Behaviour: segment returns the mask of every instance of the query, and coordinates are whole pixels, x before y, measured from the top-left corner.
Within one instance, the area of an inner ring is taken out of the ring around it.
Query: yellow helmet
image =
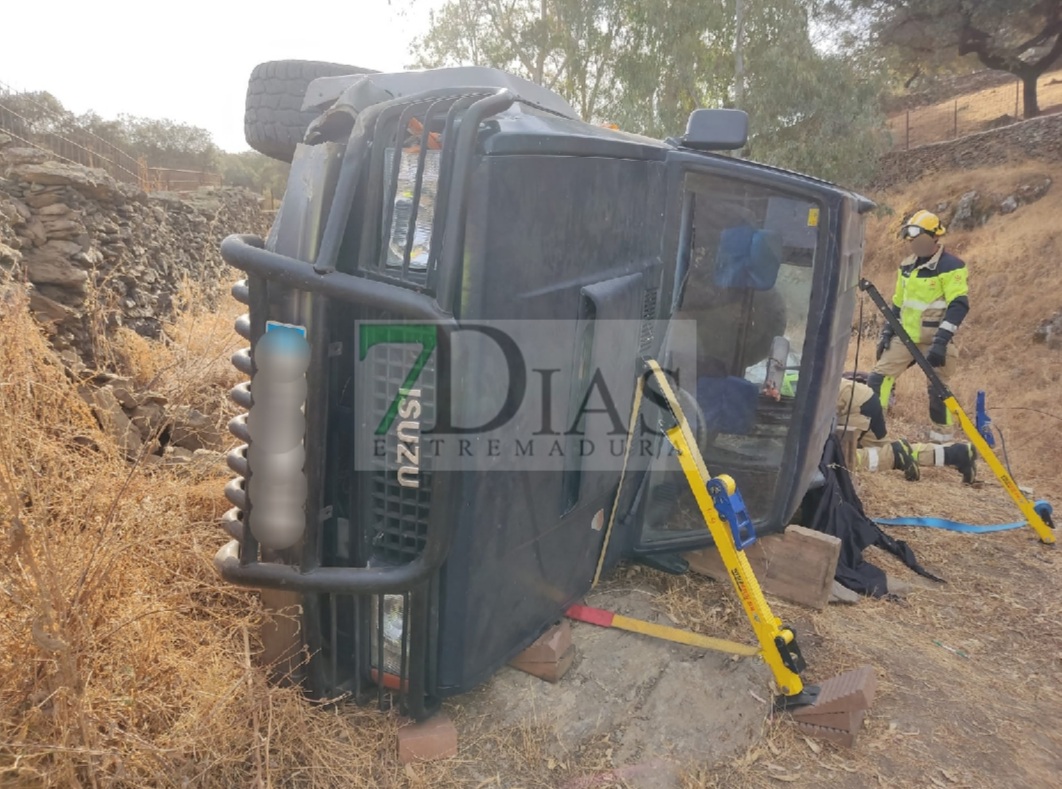
[[[925,233],[935,238],[942,236],[946,231],[938,216],[926,210],[918,210],[908,218],[901,228],[901,238],[912,238],[921,233]]]

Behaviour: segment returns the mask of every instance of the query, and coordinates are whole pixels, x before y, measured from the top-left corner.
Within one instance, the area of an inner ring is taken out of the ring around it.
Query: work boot
[[[892,441],[891,447],[894,453],[894,469],[903,469],[905,478],[907,481],[917,481],[920,477],[920,470],[917,459],[910,444],[905,440]]]
[[[972,444],[963,442],[954,444],[944,447],[944,465],[953,466],[961,473],[964,484],[971,485],[976,481],[976,451]]]

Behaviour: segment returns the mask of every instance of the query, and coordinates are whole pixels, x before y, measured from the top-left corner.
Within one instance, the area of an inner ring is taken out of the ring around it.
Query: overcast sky
[[[122,114],[177,120],[210,130],[217,145],[228,151],[247,150],[243,135],[243,111],[247,80],[254,66],[263,61],[285,59],[319,60],[397,71],[410,64],[409,43],[426,29],[429,9],[441,6],[445,0],[314,0],[310,2],[266,0],[178,0],[162,3],[145,0],[51,0],[31,8],[29,3],[0,0],[0,81],[17,90],[48,90],[75,114],[91,109],[107,119]]]

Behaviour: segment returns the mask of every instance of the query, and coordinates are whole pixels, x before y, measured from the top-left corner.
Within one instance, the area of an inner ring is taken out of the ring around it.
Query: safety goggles
[[[906,225],[901,230],[901,237],[908,240],[913,239],[926,232],[923,228],[915,225]]]

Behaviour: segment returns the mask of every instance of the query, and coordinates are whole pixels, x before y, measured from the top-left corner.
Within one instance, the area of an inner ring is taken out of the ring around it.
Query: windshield
[[[733,475],[755,523],[762,523],[771,513],[798,391],[798,375],[804,347],[819,234],[821,206],[814,201],[725,176],[687,174],[686,244],[680,249],[673,317],[682,330],[696,332],[695,342],[668,342],[677,352],[663,356],[679,377],[684,411],[695,430],[709,473]],[[644,542],[677,537],[676,531],[705,528],[676,459],[665,454],[652,463]],[[678,354],[679,347],[697,348],[695,356]]]

